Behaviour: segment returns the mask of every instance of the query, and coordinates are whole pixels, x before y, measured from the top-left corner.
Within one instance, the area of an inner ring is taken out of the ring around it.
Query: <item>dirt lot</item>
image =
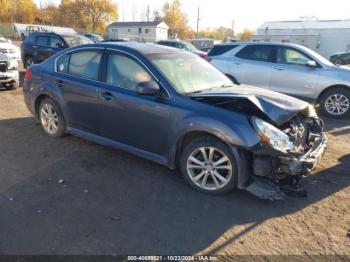
[[[309,194],[307,198],[294,198],[281,202],[271,202],[260,200],[242,191],[236,191],[224,196],[215,197],[199,193],[189,188],[178,174],[158,165],[122,152],[88,142],[72,136],[61,139],[52,139],[44,135],[24,106],[21,89],[14,91],[0,91],[0,254],[218,254],[229,255],[260,254],[264,255],[291,254],[305,255],[324,254],[350,255],[350,239],[346,236],[350,226],[350,120],[342,121],[327,120],[326,124],[329,141],[329,147],[322,163],[315,173],[304,181]]]

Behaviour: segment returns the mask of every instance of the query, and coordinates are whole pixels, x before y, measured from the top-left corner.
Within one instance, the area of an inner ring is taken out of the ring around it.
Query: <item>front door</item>
[[[271,74],[270,89],[275,91],[297,96],[308,98],[313,98],[315,88],[318,82],[319,75],[320,71],[320,67],[310,67],[308,64],[309,61],[313,59],[303,52],[292,47],[278,46],[276,52],[276,62],[274,66]]]
[[[136,93],[136,87],[138,83],[148,81],[155,80],[147,69],[134,58],[122,53],[116,51],[112,51],[107,54],[105,65],[105,85],[99,89],[99,98],[101,106],[101,128],[103,136],[121,143],[152,153],[163,156],[167,153],[171,114],[170,113],[170,102],[169,97],[165,97],[141,95]]]

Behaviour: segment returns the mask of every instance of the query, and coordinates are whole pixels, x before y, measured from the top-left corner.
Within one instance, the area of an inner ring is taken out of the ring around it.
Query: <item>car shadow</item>
[[[235,226],[250,223],[246,229],[227,239],[223,244],[206,252],[211,255],[234,241],[268,219],[293,213],[321,200],[350,185],[350,178],[347,174],[350,164],[350,155],[343,156],[337,165],[324,170],[317,171],[303,181],[309,194],[307,198],[293,198],[280,202],[272,202],[259,199],[244,191],[236,190],[229,194],[222,196],[207,195],[196,191],[187,186],[179,174],[155,163],[136,157],[126,153],[69,136],[59,139],[53,139],[44,135],[39,126],[35,126],[32,118],[0,120],[0,146],[2,150],[0,156],[0,254],[166,254],[193,254],[205,249],[231,228]]]

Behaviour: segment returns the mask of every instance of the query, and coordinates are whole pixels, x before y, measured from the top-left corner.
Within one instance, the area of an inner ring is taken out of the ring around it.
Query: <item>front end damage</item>
[[[302,112],[279,127],[289,138],[294,146],[287,152],[282,152],[275,149],[262,141],[251,150],[251,160],[252,174],[245,184],[244,188],[258,197],[266,199],[284,199],[287,195],[302,196],[306,196],[306,192],[301,186],[300,182],[302,177],[311,173],[320,161],[325,151],[327,144],[327,140],[323,134],[323,121],[315,116],[305,116]]]
[[[226,110],[245,114],[250,121],[257,134],[260,138],[260,142],[251,148],[244,148],[248,162],[245,168],[246,172],[241,172],[238,183],[238,188],[244,189],[261,198],[270,200],[283,199],[288,195],[305,196],[306,192],[301,186],[301,178],[311,172],[320,161],[327,145],[327,140],[323,133],[323,121],[319,119],[313,107],[309,104],[301,100],[265,89],[242,85],[238,88],[224,89],[199,94],[192,97],[198,101],[222,108]],[[256,124],[257,119],[262,126],[264,131]]]

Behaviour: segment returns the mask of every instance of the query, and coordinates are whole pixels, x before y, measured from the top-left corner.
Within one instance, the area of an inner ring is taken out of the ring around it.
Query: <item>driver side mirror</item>
[[[137,84],[136,88],[136,92],[140,95],[156,95],[159,91],[160,89],[158,84],[154,81],[147,81],[145,82],[141,82]]]
[[[317,65],[316,61],[312,60],[310,60],[307,62],[307,66],[314,68],[318,66]]]

